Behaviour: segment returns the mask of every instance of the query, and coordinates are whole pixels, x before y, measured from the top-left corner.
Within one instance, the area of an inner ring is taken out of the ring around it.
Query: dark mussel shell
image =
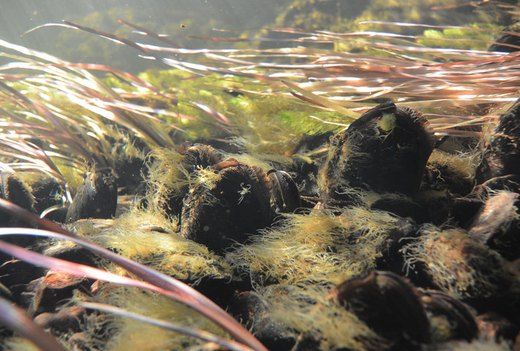
[[[414,261],[414,267],[420,271],[420,276],[428,277],[434,286],[453,295],[481,311],[493,309],[499,307],[505,310],[515,302],[506,297],[512,286],[514,279],[513,274],[505,267],[505,262],[499,254],[474,239],[466,232],[460,229],[450,229],[437,232],[426,229],[418,236],[422,244],[414,249],[407,245],[404,249],[406,259]]]
[[[470,235],[477,240],[498,252],[504,257],[509,260],[520,258],[520,212],[518,207],[520,204],[520,194],[507,191],[500,191],[489,198],[474,220],[469,229]]]
[[[520,46],[520,37],[518,34],[520,31],[520,21],[514,24],[504,29],[504,30],[501,34],[489,48],[488,50],[490,51],[505,52],[509,53],[518,51]]]
[[[435,163],[427,164],[421,190],[434,190],[441,191],[445,190],[454,195],[460,196],[464,196],[470,193],[473,188],[473,180],[460,173],[455,170],[451,169],[449,165],[443,165]]]
[[[416,290],[407,280],[391,272],[376,271],[363,278],[355,278],[344,282],[336,288],[335,297],[339,303],[355,314],[358,318],[364,322],[379,335],[400,345],[425,343],[430,340],[430,327],[426,312],[420,300]]]
[[[488,199],[498,192],[504,190],[520,194],[520,176],[511,175],[507,175],[489,179],[483,183],[474,187],[471,193],[464,197],[454,199],[450,214],[462,228],[468,229],[475,221],[477,216],[483,209],[487,200]]]
[[[404,257],[401,250],[409,240],[419,235],[418,226],[411,220],[407,218],[400,218],[396,224],[395,227],[388,230],[384,243],[382,246],[380,253],[376,259],[376,266],[378,270],[390,271],[399,274],[403,274],[405,270],[405,264]]]
[[[117,177],[117,183],[121,189],[121,194],[140,194],[144,193],[145,189],[143,185],[148,170],[146,166],[146,159],[139,157],[130,157],[126,156],[117,158],[115,162],[115,169]]]
[[[387,192],[394,192],[409,195],[415,194],[419,189],[427,161],[433,149],[434,140],[427,128],[427,121],[417,112],[411,109],[398,107],[390,102],[380,105],[369,111],[351,124],[347,130],[338,134],[332,138],[328,157],[322,168],[320,178],[322,188],[328,201],[333,203],[351,202],[352,198],[344,195],[347,188],[357,188],[366,189],[382,193]]]
[[[478,184],[482,183],[492,178],[509,175],[513,175],[520,176],[520,99],[513,106],[513,107],[500,117],[498,125],[492,133],[490,140],[487,144],[483,153],[481,162],[476,171],[476,179]]]
[[[326,146],[333,134],[331,131],[324,132],[310,135],[305,135],[301,137],[294,147],[290,153],[291,155],[300,154],[304,154],[310,151]]]
[[[12,173],[1,173],[0,193],[0,197],[17,205],[31,212],[35,212],[34,207],[34,198],[28,185],[14,174]],[[5,227],[23,227],[32,226],[35,224],[18,219],[18,218],[0,210],[0,226]],[[14,235],[12,236],[6,236],[1,239],[17,245],[26,247],[32,245],[39,240],[33,236],[24,236]],[[0,254],[0,264],[6,261],[8,256]]]
[[[40,214],[47,209],[54,206],[62,205],[63,203],[64,190],[60,184],[55,178],[49,177],[46,177],[39,179],[31,185],[33,197],[35,201],[34,206],[37,213]]]
[[[69,302],[73,295],[75,290],[79,290],[88,291],[88,288],[93,282],[85,278],[73,276],[68,274],[51,271],[49,271],[45,276],[32,281],[28,286],[26,296],[30,298],[30,309],[31,313],[53,312],[56,308]]]
[[[274,215],[271,205],[267,178],[264,172],[257,168],[239,164],[235,160],[218,172],[218,181],[210,188],[204,184],[200,184],[191,189],[184,201],[181,218],[181,235],[196,242],[203,244],[212,250],[221,253],[235,243],[243,243],[259,229],[265,228],[272,223]]]
[[[82,324],[86,322],[86,316],[87,312],[85,308],[78,306],[73,306],[64,308],[55,313],[44,312],[34,318],[34,322],[38,325],[46,329],[50,329],[56,333],[67,333],[78,332],[81,330]]]
[[[1,176],[0,193],[0,197],[13,203],[29,211],[34,212],[34,198],[30,190],[29,186],[15,175],[10,173],[2,173],[0,175]],[[12,225],[15,220],[8,215],[0,211],[0,223],[4,226]]]
[[[70,223],[80,219],[93,218],[106,219],[111,218],[115,215],[117,204],[117,184],[116,179],[111,169],[102,169],[100,170],[95,170],[86,176],[83,184],[79,187],[71,205],[68,209],[65,222]]]
[[[478,335],[478,327],[473,313],[469,307],[463,303],[449,295],[440,291],[434,290],[421,290],[421,301],[427,313],[432,329],[432,334],[436,342],[442,342],[450,340],[463,339],[469,341],[475,339]]]
[[[370,207],[373,210],[386,211],[403,218],[411,218],[418,223],[422,223],[426,221],[428,216],[425,213],[425,209],[419,204],[409,197],[403,196],[394,196],[394,194],[384,194],[372,203]]]
[[[481,338],[487,340],[493,340],[497,342],[507,341],[509,342],[513,342],[520,331],[520,327],[499,314],[491,312],[489,312],[477,316],[476,320],[479,330]]]
[[[212,147],[207,145],[198,144],[187,147],[183,152],[184,159],[179,166],[183,168],[188,174],[192,174],[199,168],[208,168],[222,161],[223,157],[221,153]],[[183,204],[183,200],[188,193],[189,189],[189,185],[185,185],[180,191],[170,195],[165,202],[164,210],[168,216],[177,216],[181,214]]]
[[[230,307],[230,311],[233,316],[245,326],[253,331],[254,335],[271,351],[281,351],[290,350],[296,342],[296,333],[290,329],[273,320],[269,312],[267,303],[255,292],[248,291],[239,293]]]
[[[301,200],[299,190],[296,184],[290,175],[290,174],[284,171],[272,170],[267,173],[269,180],[272,202],[276,212],[279,213],[292,213],[301,206]]]

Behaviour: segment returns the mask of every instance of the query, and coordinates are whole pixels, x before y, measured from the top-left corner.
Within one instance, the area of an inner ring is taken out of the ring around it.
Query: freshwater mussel
[[[344,306],[364,322],[379,335],[393,342],[395,349],[407,349],[415,347],[420,344],[430,342],[430,324],[425,310],[420,300],[417,290],[404,278],[394,273],[382,271],[374,271],[366,276],[348,280],[339,285],[334,292],[334,296],[338,303]]]
[[[70,223],[80,219],[91,218],[102,218],[100,219],[112,218],[115,214],[117,203],[117,184],[115,176],[111,168],[106,168],[94,169],[94,170],[86,175],[84,182],[78,189],[76,194],[72,202],[67,211],[66,218],[66,222]]]
[[[17,205],[31,212],[35,212],[34,206],[35,204],[34,196],[32,195],[31,190],[27,184],[13,173],[7,172],[2,172],[0,175],[1,179],[0,190],[0,197]],[[18,225],[19,221],[4,212],[0,211],[0,222],[4,227]]]
[[[500,116],[498,124],[492,133],[488,142],[487,142],[483,153],[481,162],[476,171],[476,181],[480,184],[492,178],[509,175],[520,176],[520,101],[517,101],[507,112]]]
[[[182,151],[183,157],[181,163],[177,166],[184,171],[183,177],[186,178],[185,184],[175,192],[167,195],[166,201],[164,203],[163,209],[168,216],[179,216],[182,210],[183,202],[184,197],[188,194],[189,188],[189,182],[186,180],[199,169],[206,169],[222,161],[224,157],[219,151],[208,145],[197,144],[186,147]]]
[[[431,333],[433,341],[437,342],[441,342],[460,339],[470,341],[474,339],[478,336],[478,326],[473,312],[470,307],[446,293],[436,290],[420,290],[420,299],[426,311],[431,327]]]
[[[320,182],[326,201],[333,205],[339,205],[351,203],[353,199],[349,188],[361,189],[374,191],[380,193],[392,192],[407,195],[414,195],[419,189],[427,160],[433,150],[434,140],[427,128],[427,121],[420,113],[408,108],[399,107],[389,101],[380,105],[367,112],[351,124],[345,131],[338,134],[332,138],[328,156],[321,170]]]
[[[501,191],[489,197],[475,218],[469,229],[469,234],[477,240],[498,252],[504,257],[510,260],[520,258],[520,214],[519,210],[520,200],[520,194],[508,191]]]
[[[217,252],[222,252],[236,242],[243,243],[259,229],[265,228],[271,224],[275,214],[272,208],[267,177],[265,173],[256,167],[252,167],[236,162],[229,161],[215,169],[215,179],[209,184],[199,184],[189,190],[189,194],[183,201],[181,220],[181,235],[204,245]]]

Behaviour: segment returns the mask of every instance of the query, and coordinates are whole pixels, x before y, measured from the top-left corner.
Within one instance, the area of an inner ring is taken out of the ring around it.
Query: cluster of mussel
[[[437,342],[485,340],[514,344],[519,331],[520,301],[520,273],[518,266],[520,255],[520,104],[516,104],[502,116],[486,143],[472,179],[451,168],[448,162],[427,162],[435,148],[443,150],[448,158],[450,145],[447,140],[436,141],[429,130],[427,121],[416,111],[385,102],[366,113],[346,129],[331,138],[327,155],[320,160],[306,161],[294,157],[290,166],[285,165],[285,169],[265,173],[258,168],[242,164],[234,159],[225,159],[215,150],[206,146],[194,146],[187,149],[184,167],[193,173],[196,167],[211,167],[217,176],[211,186],[200,184],[186,188],[168,203],[172,215],[179,215],[182,235],[207,246],[215,252],[224,253],[236,243],[246,243],[260,229],[276,225],[276,218],[284,212],[325,210],[340,214],[343,208],[362,204],[374,211],[386,211],[403,219],[402,230],[390,233],[377,261],[377,270],[348,280],[333,289],[333,298],[389,343],[382,348],[397,350],[415,349]],[[320,342],[304,338],[298,341],[283,336],[283,329],[266,320],[261,301],[251,292],[240,294],[232,309],[259,337],[271,349],[316,349]],[[308,139],[299,144],[300,149],[321,147],[324,140]]]
[[[334,289],[331,297],[388,342],[386,346],[378,345],[374,349],[415,350],[424,347],[456,350],[458,343],[484,340],[501,343],[504,348],[520,346],[520,269],[520,103],[518,102],[500,118],[498,124],[484,144],[473,179],[451,167],[448,162],[427,162],[434,151],[448,158],[451,147],[447,139],[435,140],[428,128],[428,123],[418,112],[389,103],[382,104],[364,114],[344,131],[331,138],[328,152],[318,172],[319,198],[312,211],[324,209],[340,214],[343,207],[364,205],[375,211],[385,211],[402,218],[402,229],[389,233],[378,258],[376,270],[343,282]],[[241,294],[242,303],[240,317],[249,322],[263,341],[273,349],[313,350],[319,348],[319,342],[305,337],[298,341],[285,339],[274,324],[265,321],[265,316],[254,318],[255,313],[261,305],[254,293]],[[315,194],[302,193],[302,198],[312,198]]]
[[[427,121],[417,111],[386,102],[367,112],[347,128],[329,139],[329,135],[303,138],[293,156],[270,171],[246,164],[209,145],[196,144],[182,149],[183,158],[178,167],[184,171],[186,182],[161,201],[164,214],[178,219],[180,234],[222,255],[237,244],[245,244],[254,236],[262,235],[262,229],[275,226],[284,213],[305,213],[324,210],[335,214],[350,206],[365,206],[374,211],[385,211],[403,219],[402,230],[390,233],[377,260],[377,270],[345,281],[332,290],[332,299],[353,314],[387,342],[376,349],[413,350],[439,341],[452,342],[482,339],[514,344],[520,328],[520,106],[518,102],[498,120],[498,124],[484,143],[474,178],[470,179],[451,167],[449,162],[427,162],[436,148],[450,154],[450,140],[436,140],[429,130]],[[98,170],[86,178],[62,220],[72,222],[82,218],[109,218],[115,215],[117,200],[117,183],[112,171]],[[261,302],[254,299],[255,292],[241,292],[231,309],[271,349],[311,350],[317,348],[318,340],[284,338],[271,323],[259,323]],[[54,205],[60,184],[47,180],[33,185],[32,193],[12,174],[2,181],[2,196],[25,208],[39,211]],[[313,158],[294,156],[308,150],[321,148],[328,143],[328,154]],[[10,289],[30,278],[19,275],[16,282],[1,282]],[[190,181],[190,176],[205,171],[206,181]],[[15,219],[5,217],[1,222],[12,225]],[[33,270],[30,275],[34,278],[45,274]],[[78,259],[76,254],[68,253],[61,257]],[[72,287],[79,282],[69,282]]]

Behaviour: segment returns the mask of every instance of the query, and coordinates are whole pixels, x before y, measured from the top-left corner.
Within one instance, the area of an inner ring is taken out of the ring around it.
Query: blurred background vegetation
[[[78,31],[58,29],[43,29],[22,37],[22,33],[36,26],[49,22],[57,22],[65,19],[102,30],[132,36],[131,29],[118,24],[116,19],[124,19],[158,32],[171,35],[179,45],[190,48],[232,45],[193,38],[194,36],[211,37],[256,37],[274,35],[268,29],[283,27],[293,27],[305,30],[329,30],[334,31],[371,30],[373,26],[359,24],[364,20],[415,22],[430,24],[441,24],[482,26],[481,35],[487,35],[489,27],[507,26],[513,20],[497,10],[496,6],[473,6],[471,2],[454,0],[233,0],[13,0],[0,0],[0,38],[51,53],[72,62],[95,62],[109,64],[118,68],[135,72],[149,68],[153,63],[138,58],[131,49],[117,46],[110,42]],[[402,32],[424,35],[425,45],[446,46],[445,38],[463,36],[467,38],[467,34],[452,30],[444,31],[402,28]],[[506,0],[502,3],[515,4],[517,0]],[[479,35],[474,30],[472,35]]]

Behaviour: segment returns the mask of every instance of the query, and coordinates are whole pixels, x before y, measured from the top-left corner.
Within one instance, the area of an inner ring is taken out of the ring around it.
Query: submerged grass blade
[[[44,351],[67,351],[54,337],[47,333],[40,327],[33,322],[30,318],[26,316],[25,312],[8,301],[0,297],[0,324],[1,324],[19,334],[30,341],[39,348]]]
[[[38,225],[48,230],[40,230],[24,228],[14,228],[0,229],[0,235],[8,233],[12,235],[31,235],[47,237],[63,240],[70,240],[100,256],[120,266],[141,279],[169,297],[190,307],[210,319],[223,328],[239,341],[258,351],[266,351],[265,347],[247,330],[216,304],[186,284],[174,278],[154,270],[137,262],[128,259],[65,230],[52,222],[41,218],[5,200],[0,199],[0,208],[19,218]]]
[[[134,313],[117,307],[109,305],[97,303],[82,302],[79,305],[85,308],[99,311],[116,315],[121,317],[134,319],[138,321],[162,328],[171,331],[184,334],[204,341],[214,343],[233,351],[249,351],[253,350],[248,347],[230,340],[225,339],[211,333],[202,330],[186,327]]]

